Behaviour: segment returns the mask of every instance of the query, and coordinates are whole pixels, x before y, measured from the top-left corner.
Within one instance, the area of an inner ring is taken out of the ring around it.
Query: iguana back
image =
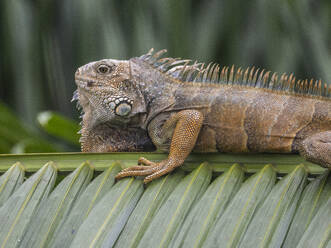
[[[213,151],[226,152],[298,152],[300,142],[307,137],[315,133],[330,130],[331,124],[331,101],[329,100],[316,97],[291,94],[285,94],[268,90],[236,86],[218,85],[218,87],[204,86],[200,85],[198,89],[194,86],[190,87],[186,87],[182,90],[177,90],[175,94],[185,101],[174,105],[174,109],[187,109],[191,106],[200,106],[199,110],[203,113],[204,119],[202,127],[196,144],[194,150],[198,151],[207,152]]]

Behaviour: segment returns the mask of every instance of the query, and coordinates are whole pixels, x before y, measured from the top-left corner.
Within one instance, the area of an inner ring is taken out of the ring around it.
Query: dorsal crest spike
[[[269,89],[273,89],[274,87],[274,85],[276,85],[278,81],[278,76],[276,72],[274,73],[273,74],[269,85]]]
[[[160,57],[168,51],[165,49],[163,49],[157,52],[153,55],[151,56],[156,59]]]
[[[314,83],[314,92],[316,95],[319,90],[319,80],[316,80]]]
[[[183,66],[183,67],[180,73],[180,79],[184,81],[185,79],[185,75],[187,67],[188,69],[188,64],[192,61],[190,60],[188,60]]]
[[[286,75],[284,72],[281,76],[280,81],[282,84],[284,83]]]
[[[267,83],[270,82],[268,81],[269,77],[269,76],[271,72],[269,71],[267,71],[263,77],[263,87],[268,87]]]
[[[244,69],[241,69],[240,78],[238,80],[237,84],[246,84],[243,82],[244,76]]]
[[[187,82],[191,82],[219,84],[230,84],[248,87],[265,88],[275,91],[282,91],[297,94],[326,97],[331,99],[331,85],[324,83],[320,80],[296,80],[293,74],[281,74],[279,80],[277,73],[273,73],[269,71],[261,70],[253,66],[242,69],[241,67],[237,68],[233,65],[231,67],[225,66],[221,68],[218,64],[214,63],[205,64],[179,58],[171,58],[163,57],[164,53],[166,53],[166,49],[154,52],[154,49],[150,49],[147,53],[137,58],[134,58],[149,64],[152,68],[156,69],[170,77],[184,83]]]
[[[227,67],[225,68],[224,77],[224,81],[227,85],[228,81],[228,73],[229,67]]]
[[[222,69],[220,76],[220,81],[224,82],[225,75],[225,71],[226,67],[225,65]]]
[[[260,68],[256,68],[258,69],[256,70],[252,81],[252,86],[255,86],[256,85],[257,77],[257,76],[259,72]]]
[[[259,74],[258,78],[255,85],[260,88],[262,85],[262,77],[263,79],[265,69],[263,69]]]
[[[312,93],[314,89],[314,81],[315,80],[311,79],[308,86],[308,93]]]
[[[236,72],[235,75],[234,83],[236,84],[240,84],[240,80],[242,79],[242,71],[241,67],[239,67]]]
[[[212,64],[211,61],[204,70],[202,77],[202,81],[205,82],[207,82],[208,78],[209,71]]]
[[[219,73],[220,67],[219,65],[216,65],[215,69],[212,76],[212,82],[215,83],[219,83],[220,81],[219,79],[220,75],[220,71]]]
[[[198,64],[196,60],[192,66],[190,66],[190,70],[189,68],[187,76],[186,78],[186,81],[193,81],[194,77],[194,76],[198,71]]]
[[[296,80],[294,76],[293,77],[291,81],[290,86],[291,91],[295,90],[294,89]]]
[[[247,67],[247,70],[246,68],[244,75],[243,82],[246,86],[247,83],[249,70],[249,67]]]
[[[166,71],[169,67],[175,60],[171,58],[164,58],[159,60],[161,64],[159,67],[161,70]]]
[[[203,70],[204,72],[203,68],[204,64],[202,64],[198,71],[198,72],[193,81],[193,82],[197,82],[201,81],[201,77],[203,74]]]
[[[211,63],[211,67],[208,72],[207,78],[207,82],[211,82],[214,71],[214,70],[217,65],[216,63]]]
[[[288,80],[288,83],[291,83],[293,77],[294,77],[293,73],[291,73]]]
[[[230,70],[230,73],[228,83],[231,84],[233,83],[234,75],[234,66],[233,64]]]
[[[253,76],[255,69],[255,67],[253,66],[250,71],[248,80],[248,84],[251,84],[253,80]]]
[[[301,88],[301,85],[303,80],[298,80],[296,84],[296,91],[299,92],[300,92]]]
[[[303,80],[301,82],[301,88],[300,86],[301,93],[304,92],[304,91],[306,84],[307,79]]]
[[[308,90],[309,86],[308,81],[308,79],[305,79],[303,87],[303,91]]]
[[[280,87],[281,85],[281,90],[285,90],[287,88],[288,84],[288,77],[284,72],[282,75],[281,83]]]

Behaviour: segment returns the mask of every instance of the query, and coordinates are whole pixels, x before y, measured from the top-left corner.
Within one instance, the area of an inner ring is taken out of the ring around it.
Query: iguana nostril
[[[127,116],[131,111],[131,106],[129,104],[125,103],[122,103],[118,105],[115,110],[115,113],[120,116]]]
[[[87,84],[88,87],[90,87],[94,84],[93,83],[92,81],[88,81]]]

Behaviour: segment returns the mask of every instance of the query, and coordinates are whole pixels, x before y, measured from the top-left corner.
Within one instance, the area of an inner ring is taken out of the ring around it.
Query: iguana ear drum
[[[122,103],[118,105],[115,110],[115,113],[120,116],[126,116],[130,113],[132,108],[130,107],[132,106],[127,103]]]

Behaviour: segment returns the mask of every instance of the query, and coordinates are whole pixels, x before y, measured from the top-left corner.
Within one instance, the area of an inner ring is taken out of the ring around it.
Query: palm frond
[[[330,171],[304,161],[297,155],[266,155],[193,154],[189,158],[183,168],[156,180],[144,187],[141,178],[128,178],[115,182],[115,175],[123,167],[134,165],[138,157],[142,155],[153,160],[163,159],[166,155],[155,153],[113,153],[105,154],[60,153],[56,154],[38,154],[0,155],[0,171],[4,172],[0,177],[0,198],[6,192],[0,207],[0,247],[220,247],[286,247],[326,247],[331,237],[331,217],[330,213],[331,191]],[[22,182],[24,173],[30,177]],[[91,182],[94,173],[95,177]]]

